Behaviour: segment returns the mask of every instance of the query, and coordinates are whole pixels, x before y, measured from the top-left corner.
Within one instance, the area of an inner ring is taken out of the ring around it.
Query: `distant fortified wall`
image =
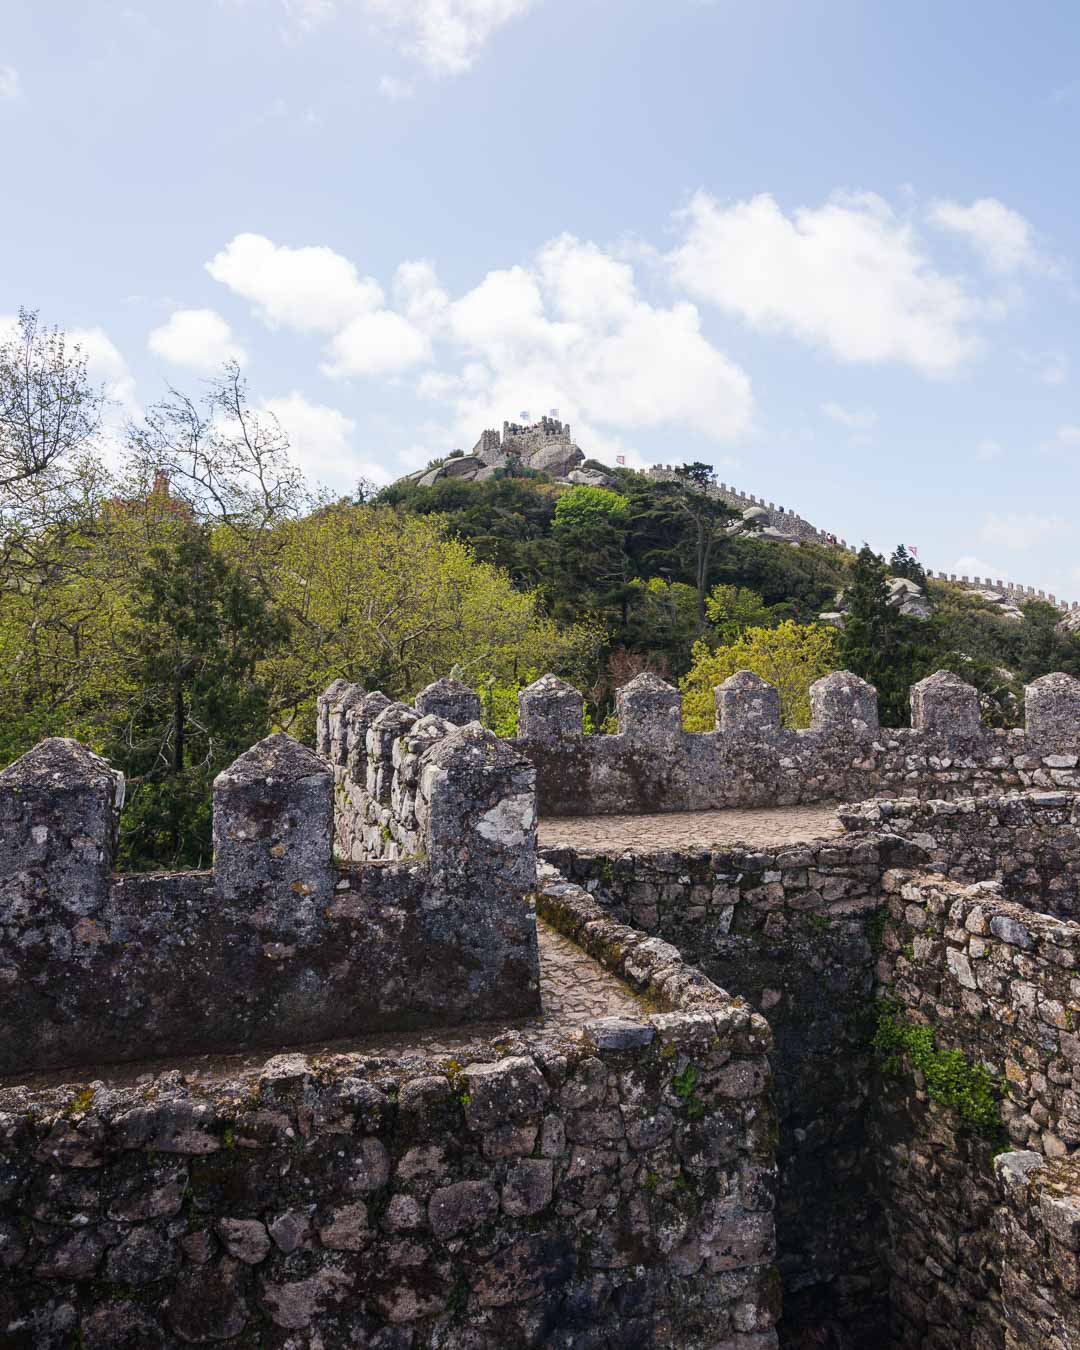
[[[736,511],[754,510],[766,534],[773,534],[787,539],[813,542],[831,547],[849,548],[847,541],[812,525],[798,514],[784,506],[744,492],[728,484],[713,480],[706,489],[708,494],[719,498]],[[1080,602],[1059,601],[1055,596],[1036,588],[1015,583],[927,570],[928,578],[954,583],[973,590],[987,590],[1018,604],[1035,599],[1043,600],[1069,614],[1080,613]],[[655,465],[646,470],[649,476],[660,481],[672,481],[680,476],[672,465]]]
[[[747,493],[725,483],[713,480],[706,489],[707,494],[722,500],[736,511],[756,510],[763,514],[758,517],[764,529],[794,540],[813,542],[832,547],[849,548],[847,541],[814,526],[790,509]],[[647,470],[648,476],[658,481],[672,481],[682,477],[672,465],[654,465]]]

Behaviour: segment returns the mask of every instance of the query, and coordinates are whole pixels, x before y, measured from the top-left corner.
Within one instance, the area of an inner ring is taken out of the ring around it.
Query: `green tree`
[[[902,615],[888,603],[887,569],[883,559],[864,544],[857,557],[852,572],[852,581],[845,593],[847,612],[837,646],[840,665],[874,684],[878,691],[880,716],[885,726],[900,726],[907,723],[910,687],[935,667],[934,630],[918,620]]]
[[[770,611],[757,593],[747,587],[719,584],[714,587],[706,601],[706,609],[709,620],[716,629],[721,644],[731,643],[748,628],[767,626],[771,617]]]
[[[905,545],[900,544],[894,551],[889,561],[888,571],[891,576],[905,578],[925,588],[927,580],[925,571],[920,563],[908,550]]]
[[[285,623],[269,607],[251,580],[214,550],[209,527],[187,520],[179,522],[168,542],[152,547],[134,582],[132,672],[135,687],[125,719],[109,749],[112,760],[134,778],[134,792],[122,826],[123,853],[128,864],[208,865],[210,854],[209,786],[215,773],[267,731],[268,692],[256,676],[257,661],[285,640]]]
[[[610,489],[579,484],[563,494],[556,500],[554,514],[554,528],[556,535],[573,527],[597,525],[601,523],[619,525],[626,521],[628,513],[628,503],[625,497]]]
[[[693,666],[680,683],[683,694],[684,726],[691,731],[710,731],[715,723],[714,688],[739,670],[748,670],[774,684],[779,691],[783,725],[804,728],[810,721],[809,686],[817,679],[837,669],[835,631],[822,625],[799,625],[788,619],[774,628],[748,628],[733,642],[714,651],[703,640],[695,644]]]

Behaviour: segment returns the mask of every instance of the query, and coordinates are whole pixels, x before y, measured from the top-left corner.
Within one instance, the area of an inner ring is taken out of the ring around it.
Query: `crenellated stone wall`
[[[776,1039],[771,1059],[779,1123],[778,1262],[784,1285],[784,1325],[792,1335],[836,1322],[853,1345],[869,1344],[888,1327],[888,1287],[883,1261],[886,1220],[873,1184],[877,1153],[870,1137],[872,999],[884,869],[925,857],[918,845],[886,833],[867,832],[777,847],[684,848],[626,852],[544,847],[542,858],[591,892],[604,911],[675,948],[713,980],[764,1013]]]
[[[1010,1195],[1002,1216],[1000,1178],[994,1176],[994,1155],[1007,1143],[1057,1162],[1080,1148],[1080,1043],[1074,1022],[1080,1014],[1080,925],[1047,916],[1003,898],[999,887],[990,881],[969,887],[929,874],[898,871],[884,878],[889,901],[877,974],[885,1025],[876,1118],[884,1209],[888,1220],[894,1343],[899,1346],[988,1347],[1034,1345],[1019,1333],[1035,1302],[1046,1314],[1053,1285],[1044,1288],[1038,1262],[1025,1259],[1035,1215],[1017,1212],[1017,1196]],[[1052,1318],[1059,1328],[1078,1319],[1076,1257],[1070,1252],[1056,1268],[1058,1288]],[[1000,1113],[984,1106],[1001,1092]]]
[[[908,839],[919,848],[931,868],[961,882],[999,881],[1006,898],[1051,916],[1080,920],[1080,796],[1073,792],[1042,792],[1010,793],[1000,797],[962,798],[948,801],[878,800],[839,808],[839,818],[847,830],[872,830]]]
[[[74,741],[46,741],[0,774],[0,1019],[0,1074],[75,1064],[300,1043],[349,1034],[532,1015],[539,999],[536,932],[528,901],[535,888],[535,807],[532,768],[513,749],[476,725],[460,730],[429,715],[425,738],[409,761],[408,846],[396,850],[398,861],[339,867],[333,859],[334,777],[326,761],[281,733],[264,740],[219,775],[214,786],[214,871],[113,877],[111,868],[122,777]]]
[[[1073,1156],[1080,1157],[1080,927],[1074,920],[1080,796],[1034,792],[991,799],[877,801],[839,809],[843,834],[779,846],[615,849],[552,844],[541,849],[546,862],[589,892],[602,911],[682,953],[708,976],[764,1013],[776,1040],[771,1062],[779,1122],[778,1263],[784,1286],[781,1344],[1030,1350],[1035,1346],[1073,1347],[1066,1332],[1080,1320],[1080,1226],[1067,1228],[1061,1216],[1080,1212]],[[1051,1217],[993,1161],[1008,1146],[1037,1153],[1036,1166],[1058,1171]],[[903,1038],[913,1029],[931,1041],[927,1064],[908,1053]],[[928,866],[948,869],[958,880],[933,875]]]
[[[775,1350],[780,1291],[774,1263],[775,1123],[768,1092],[770,1035],[765,1020],[687,967],[671,947],[648,942],[604,916],[581,890],[548,880],[539,898],[540,913],[555,930],[583,938],[600,965],[633,981],[644,997],[635,1013],[580,1022],[393,1040],[329,1051],[183,1066],[160,1065],[127,1080],[104,1073],[60,1086],[0,1086],[0,1341],[14,1350],[95,1350],[216,1344],[277,1350],[358,1345],[388,1350],[502,1350],[506,1347],[651,1346],[683,1350]]]
[[[981,727],[978,691],[948,672],[937,672],[912,689],[912,727],[886,730],[878,723],[876,690],[852,674],[840,671],[817,682],[811,689],[812,720],[810,730],[790,730],[781,726],[778,695],[773,685],[746,671],[731,676],[716,692],[717,731],[691,734],[682,731],[680,693],[653,674],[640,675],[618,693],[619,734],[610,736],[583,736],[580,693],[549,674],[519,694],[520,734],[514,744],[536,767],[539,810],[543,816],[656,812],[861,800],[881,796],[940,798],[1032,788],[1080,789],[1080,681],[1060,673],[1046,676],[1027,687],[1025,729],[1004,732]]]

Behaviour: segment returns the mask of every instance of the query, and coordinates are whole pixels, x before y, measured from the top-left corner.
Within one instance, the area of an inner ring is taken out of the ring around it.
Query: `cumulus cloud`
[[[291,247],[277,244],[260,234],[241,233],[205,265],[210,276],[253,304],[261,318],[270,326],[287,325],[306,332],[334,332],[356,316],[378,309],[383,301],[383,290],[373,278],[360,276],[353,263],[327,246]]]
[[[978,443],[975,452],[975,456],[978,461],[988,463],[1000,459],[1003,454],[1003,447],[996,440],[985,438]]]
[[[821,405],[821,412],[830,419],[854,431],[866,432],[873,428],[878,423],[878,417],[876,413],[870,410],[860,411],[848,409],[834,402],[827,402]]]
[[[333,376],[365,375],[372,376],[397,374],[426,360],[430,355],[430,345],[427,337],[407,319],[390,310],[379,310],[353,319],[328,344],[324,372]]]
[[[1065,424],[1058,428],[1054,438],[1055,444],[1059,447],[1080,449],[1080,425]]]
[[[67,335],[70,342],[79,346],[87,359],[87,372],[91,380],[103,385],[106,398],[116,413],[123,417],[138,417],[142,410],[136,394],[136,382],[124,357],[101,327],[92,328],[71,330]]]
[[[509,21],[523,15],[533,7],[534,0],[364,0],[369,11],[395,34],[404,50],[436,75],[460,75],[471,68],[480,52],[495,32]]]
[[[399,50],[437,75],[459,75],[469,70],[496,30],[533,8],[537,0],[280,0],[285,20],[282,36],[292,42],[328,24],[344,10],[358,10],[387,32]],[[412,91],[409,84],[387,75],[380,83],[380,92],[391,98],[407,97]]]
[[[992,309],[971,295],[962,280],[936,271],[910,224],[898,217],[881,197],[868,193],[835,195],[819,208],[798,208],[789,217],[768,193],[727,206],[701,191],[679,217],[684,241],[669,257],[673,276],[692,295],[739,317],[758,330],[786,333],[825,349],[842,362],[875,364],[902,363],[933,377],[950,374],[979,351],[980,341],[974,328]]]
[[[242,366],[246,364],[247,358],[245,351],[234,339],[230,326],[216,311],[209,309],[176,310],[165,324],[153,330],[149,335],[148,344],[151,351],[172,363],[203,373],[209,373],[219,369],[227,362],[233,361]]]
[[[453,403],[461,432],[498,423],[524,408],[540,411],[555,406],[581,436],[596,426],[630,431],[662,425],[683,425],[719,441],[736,439],[749,429],[754,403],[749,377],[703,336],[696,307],[686,302],[666,308],[653,306],[639,295],[630,266],[567,234],[543,247],[532,264],[490,272],[474,289],[450,304],[440,319],[441,332],[466,357],[459,371],[433,371],[420,385],[421,394]]]
[[[297,390],[286,395],[266,400],[262,407],[275,417],[289,438],[292,456],[311,482],[342,491],[353,489],[361,477],[380,484],[390,481],[390,475],[381,466],[358,455],[353,444],[356,423],[337,409],[310,401]]]
[[[986,543],[998,544],[1013,552],[1025,551],[1048,535],[1059,533],[1067,528],[1066,522],[1059,517],[1012,513],[1001,515],[991,513],[986,518],[980,532],[982,538]]]
[[[18,99],[21,95],[21,81],[18,71],[10,65],[0,65],[0,101]]]
[[[441,407],[441,416],[462,444],[475,436],[477,426],[495,425],[524,408],[542,410],[555,406],[600,445],[603,437],[661,425],[682,425],[718,441],[738,439],[752,423],[753,399],[749,377],[703,336],[697,307],[685,301],[663,308],[642,298],[631,265],[567,234],[548,243],[527,264],[491,271],[473,289],[455,299],[447,293],[430,260],[406,260],[395,270],[392,308],[375,280],[362,279],[351,261],[324,247],[286,248],[255,234],[237,237],[207,265],[213,276],[252,302],[268,322],[329,333],[322,370],[330,376],[393,376],[427,363],[416,387],[422,398]],[[630,459],[635,452],[620,441],[618,451]]]
[[[1044,266],[1035,246],[1033,229],[1025,217],[994,198],[982,198],[965,207],[955,201],[941,200],[932,204],[929,213],[930,222],[965,239],[993,272],[1005,275],[1024,269]]]

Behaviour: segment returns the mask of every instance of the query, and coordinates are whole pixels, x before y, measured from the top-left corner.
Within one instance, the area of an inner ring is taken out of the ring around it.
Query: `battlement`
[[[926,575],[931,579],[953,583],[969,589],[989,591],[1006,599],[1019,604],[1032,600],[1044,601],[1066,612],[1080,612],[1080,602],[1059,601],[1054,595],[1037,588],[1020,584],[987,578],[929,571]]]
[[[813,542],[829,547],[849,548],[847,541],[827,531],[819,529],[794,511],[718,480],[714,476],[704,489],[707,495],[717,498],[736,511],[754,510],[760,514],[757,518],[760,525],[790,539]],[[653,465],[647,471],[648,476],[659,481],[674,481],[680,478],[677,468],[670,465]]]
[[[811,726],[807,731],[783,728],[776,688],[749,672],[739,672],[716,690],[716,731],[705,733],[683,732],[679,691],[652,674],[640,675],[617,693],[619,733],[611,736],[582,735],[582,694],[550,674],[520,692],[518,748],[536,765],[539,808],[543,815],[610,814],[787,805],[829,800],[852,801],[893,794],[939,797],[1022,788],[1080,787],[1080,681],[1063,674],[1049,674],[1026,687],[1026,728],[1007,732],[982,727],[978,691],[949,672],[937,672],[911,690],[912,724],[906,729],[882,729],[878,721],[876,689],[848,672],[837,672],[816,682],[811,689]]]
[[[394,845],[350,850],[346,867],[335,856],[335,771],[327,759],[281,733],[265,738],[216,777],[213,798],[213,872],[116,876],[112,872],[123,777],[75,741],[47,740],[0,774],[0,1013],[8,1032],[0,1048],[0,1075],[22,1069],[305,1042],[360,1033],[532,1015],[538,1007],[537,932],[524,898],[535,888],[535,774],[525,759],[478,725],[459,726],[431,711],[425,718],[380,696],[384,715],[374,719],[371,769],[375,798],[393,824]],[[454,712],[454,690],[433,686],[427,704]],[[416,723],[407,755],[397,742]]]

